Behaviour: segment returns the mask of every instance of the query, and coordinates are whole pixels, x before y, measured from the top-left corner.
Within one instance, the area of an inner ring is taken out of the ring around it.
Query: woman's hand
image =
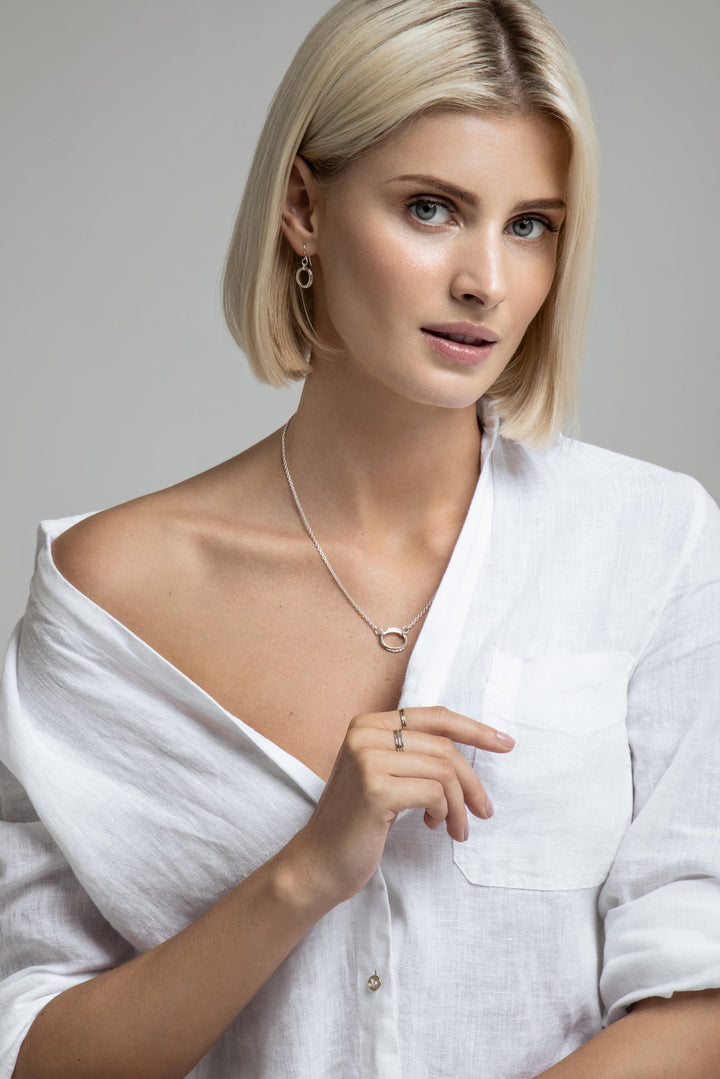
[[[462,840],[466,835],[467,809],[481,818],[492,814],[483,786],[453,743],[458,742],[499,753],[512,748],[493,729],[442,708],[409,708],[402,752],[396,752],[393,731],[401,727],[397,711],[358,716],[351,722],[325,790],[310,821],[283,849],[176,935],[121,966],[60,993],[41,1012],[23,1043],[14,1079],[52,1079],[64,1075],[79,1079],[131,1075],[140,1079],[175,1079],[187,1075],[306,933],[329,909],[356,893],[371,876],[381,858],[388,831],[398,812],[408,808],[424,808],[426,825],[435,829],[444,822],[451,837]]]
[[[357,715],[351,722],[324,792],[310,821],[289,845],[299,860],[311,893],[331,906],[350,898],[367,882],[379,864],[391,824],[403,809],[424,809],[425,824],[433,830],[445,823],[449,836],[462,842],[468,835],[467,810],[485,820],[493,814],[492,804],[473,769],[453,743],[457,742],[492,752],[507,752],[515,744],[510,736],[442,707],[419,707],[406,710],[407,729],[402,730],[403,750],[397,751],[393,732],[401,727],[398,711]]]

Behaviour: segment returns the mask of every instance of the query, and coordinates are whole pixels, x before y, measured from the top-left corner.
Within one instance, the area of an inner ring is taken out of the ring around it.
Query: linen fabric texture
[[[392,827],[381,866],[363,890],[325,916],[303,939],[191,1074],[194,1079],[307,1079],[428,1077],[530,1079],[577,1047],[642,998],[720,986],[720,513],[694,480],[564,438],[542,454],[505,441],[487,409],[481,477],[447,571],[412,652],[400,705],[441,704],[513,734],[518,745],[502,757],[463,747],[496,805],[492,821],[470,819],[470,840],[461,844],[425,828],[420,811],[403,812]],[[280,849],[310,816],[324,785],[307,767],[228,712],[151,648],[67,582],[53,566],[50,543],[77,518],[42,524],[29,605],[7,655],[2,691],[0,867],[0,1078],[10,1079],[20,1043],[37,1013],[55,994],[156,945],[177,932]],[[373,992],[367,981],[376,972],[382,985]]]

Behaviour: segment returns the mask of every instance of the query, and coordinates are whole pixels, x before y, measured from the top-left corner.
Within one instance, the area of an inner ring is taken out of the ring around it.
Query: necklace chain
[[[429,609],[437,593],[434,593],[424,607],[412,620],[402,627],[388,627],[383,629],[372,620],[352,597],[339,578],[316,537],[304,511],[288,466],[285,447],[286,433],[291,420],[288,420],[282,430],[281,447],[282,465],[288,485],[300,518],[320,557],[335,583],[354,610],[374,632],[383,648],[390,652],[402,652],[407,644],[407,634]],[[402,641],[398,646],[387,643],[386,637],[393,637]]]

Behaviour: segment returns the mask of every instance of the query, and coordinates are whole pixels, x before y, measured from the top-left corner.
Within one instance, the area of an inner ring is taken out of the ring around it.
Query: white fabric
[[[192,1079],[417,1079],[529,1079],[578,1046],[640,998],[720,985],[720,754],[720,514],[702,488],[688,478],[565,439],[543,455],[499,439],[486,441],[482,476],[459,541],[411,658],[401,704],[443,704],[515,734],[518,747],[507,757],[468,751],[497,808],[493,821],[471,820],[471,838],[463,845],[424,828],[420,812],[404,812],[391,830],[381,867],[361,893],[326,916],[301,942],[196,1069]],[[4,677],[0,755],[3,761],[0,904],[0,1078],[9,1079],[21,1039],[40,1008],[54,994],[168,938],[278,850],[310,816],[323,784],[315,774],[224,709],[139,639],[63,579],[52,564],[49,544],[72,520],[44,524],[28,611],[10,647]],[[373,993],[366,981],[376,971],[383,985]]]

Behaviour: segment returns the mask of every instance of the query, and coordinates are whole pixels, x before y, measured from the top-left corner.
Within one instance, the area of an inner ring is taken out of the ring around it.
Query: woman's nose
[[[476,239],[463,245],[457,262],[452,284],[452,294],[457,299],[474,302],[486,309],[494,308],[505,300],[507,292],[505,256],[501,239],[489,238],[481,240]]]

